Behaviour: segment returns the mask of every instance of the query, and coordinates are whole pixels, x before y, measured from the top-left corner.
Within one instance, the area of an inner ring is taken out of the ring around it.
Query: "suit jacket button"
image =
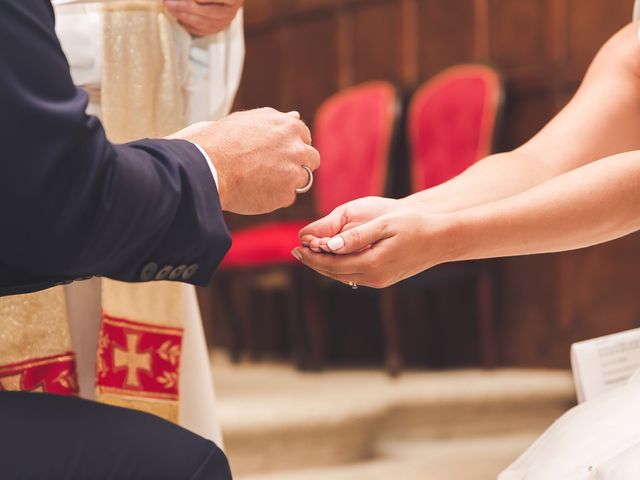
[[[169,276],[169,279],[172,280],[180,279],[185,271],[186,271],[187,267],[186,265],[181,265],[172,270]]]
[[[169,265],[166,265],[159,271],[155,277],[155,280],[166,280],[169,276],[173,270],[173,266]]]
[[[188,280],[192,278],[197,272],[199,269],[199,265],[197,264],[192,264],[183,271],[182,278],[184,280]]]
[[[149,262],[151,263],[146,264],[141,272],[140,277],[141,280],[145,282],[153,280],[156,274],[158,269],[158,265],[153,262]]]

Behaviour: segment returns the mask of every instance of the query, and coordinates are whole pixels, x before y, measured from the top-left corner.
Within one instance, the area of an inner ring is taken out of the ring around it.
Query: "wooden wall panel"
[[[279,104],[281,95],[281,86],[284,80],[283,57],[283,50],[280,46],[279,32],[274,30],[266,30],[247,36],[246,41],[246,59],[241,88],[236,103],[244,107],[250,106],[254,108]]]
[[[550,60],[546,42],[549,13],[548,2],[540,0],[534,1],[512,0],[490,0],[489,5],[490,31],[490,58],[497,67],[505,71],[515,69],[538,70],[547,68]]]
[[[568,41],[570,56],[569,72],[576,77],[582,77],[590,61],[603,43],[616,31],[631,21],[633,0],[568,0],[570,12],[568,27]]]
[[[354,83],[358,83],[373,79],[387,79],[398,84],[402,84],[402,12],[398,1],[388,1],[383,3],[355,8],[353,14],[353,47]]]
[[[638,291],[638,266],[640,262],[640,233],[610,243],[577,251],[551,255],[539,255],[501,260],[499,307],[500,360],[503,364],[520,366],[533,365],[556,367],[569,365],[569,347],[572,342],[640,326],[640,305]]]
[[[418,38],[418,44],[419,80],[425,80],[442,69],[457,63],[470,62],[474,60],[475,51],[475,31],[474,24],[476,13],[473,0],[420,0],[418,4],[418,17],[419,21]]]
[[[555,258],[551,255],[540,255],[501,259],[498,273],[498,289],[495,296],[498,301],[497,325],[498,343],[500,345],[499,362],[506,365],[527,365],[550,366],[559,359],[553,357],[550,352],[554,345],[560,343],[556,337],[555,320],[556,285],[555,278]],[[564,349],[560,365],[566,364],[568,352]]]
[[[496,149],[503,151],[510,150],[520,145],[530,138],[532,134],[541,129],[547,122],[555,112],[555,103],[546,90],[524,93],[512,92],[508,92],[505,104],[504,117],[501,134],[497,140]]]
[[[283,105],[285,110],[300,110],[307,119],[311,120],[318,105],[326,98],[337,90],[338,58],[336,54],[337,48],[338,25],[335,16],[323,14],[317,18],[301,23],[288,26],[285,30],[289,32],[285,41],[288,51],[286,71],[288,77],[285,81],[289,90]]]
[[[247,63],[237,105],[242,108],[270,105],[284,110],[297,109],[310,121],[320,102],[337,89],[358,82],[381,78],[393,81],[408,92],[445,67],[462,62],[488,62],[501,70],[507,87],[507,102],[498,147],[501,151],[519,145],[543,126],[571,97],[600,44],[630,20],[632,0],[253,0],[246,2]],[[568,345],[574,340],[637,326],[640,320],[640,296],[637,289],[640,263],[640,234],[607,244],[577,252],[500,260],[496,290],[499,358],[504,365],[568,366]],[[306,196],[293,208],[270,217],[312,216],[311,196]],[[378,346],[381,339],[368,337],[365,331],[357,338],[342,339],[344,344],[372,341]],[[464,327],[468,335],[457,347],[468,350],[474,332]],[[231,226],[264,220],[245,217],[231,220]],[[456,345],[451,345],[446,357],[455,364]],[[473,303],[467,291],[460,292],[462,305]],[[459,320],[459,326],[469,325],[471,310]],[[406,342],[415,348],[426,343],[418,340]],[[421,358],[421,351],[409,358]],[[467,359],[461,352],[457,359]]]

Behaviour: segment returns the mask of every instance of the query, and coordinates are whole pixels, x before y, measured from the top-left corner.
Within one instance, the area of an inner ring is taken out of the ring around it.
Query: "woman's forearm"
[[[433,213],[448,213],[499,200],[527,190],[550,179],[559,174],[564,173],[559,165],[555,167],[543,164],[520,148],[511,152],[501,153],[492,155],[482,160],[457,177],[445,183],[412,195],[403,199],[401,203],[412,204],[422,204],[429,211]]]
[[[498,201],[445,215],[450,223],[449,234],[455,245],[451,260],[482,258],[562,251],[590,246],[620,237],[640,229],[640,150],[606,158],[571,171],[520,194]]]

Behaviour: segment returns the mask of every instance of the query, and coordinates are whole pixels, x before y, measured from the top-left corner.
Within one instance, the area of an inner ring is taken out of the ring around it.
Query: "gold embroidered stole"
[[[107,2],[103,6],[103,64],[101,97],[102,119],[111,141],[119,143],[147,137],[157,138],[175,132],[185,126],[183,93],[179,81],[172,25],[169,16],[165,14],[161,1],[145,0],[122,0]]]
[[[69,332],[66,307],[63,288],[57,287],[38,293],[5,297],[0,298],[0,390],[45,392],[69,395],[74,395],[78,393],[74,358]]]
[[[104,279],[102,289],[103,316],[97,357],[97,399],[106,403],[144,410],[176,422],[178,418],[178,391],[179,365],[182,335],[182,295],[180,286],[172,282],[157,282],[146,284],[130,284]],[[183,94],[179,80],[171,21],[159,1],[113,1],[105,4],[103,10],[103,67],[101,101],[103,123],[110,140],[117,143],[148,137],[154,138],[164,136],[184,127]]]
[[[104,279],[102,289],[103,313],[97,350],[96,394],[98,400],[106,403],[140,409],[177,422],[179,394],[179,366],[183,331],[182,326],[183,299],[180,286],[170,282],[158,282],[151,284],[128,284]],[[101,103],[104,124],[111,142],[122,142],[145,137],[160,137],[184,127],[183,93],[179,83],[171,21],[164,12],[161,1],[149,1],[112,1],[103,5],[103,76]],[[39,293],[0,298],[0,390],[25,390],[74,395],[78,393],[74,357],[72,350],[64,293],[61,286]]]

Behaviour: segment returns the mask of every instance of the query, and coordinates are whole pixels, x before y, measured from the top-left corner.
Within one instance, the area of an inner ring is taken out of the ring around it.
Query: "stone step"
[[[382,372],[367,370],[331,371],[318,374],[300,373],[286,365],[272,364],[229,365],[215,361],[214,369],[226,449],[235,472],[240,475],[353,464],[366,469],[369,463],[405,461],[392,458],[380,460],[380,446],[413,441],[417,442],[451,440],[473,441],[477,438],[499,438],[511,435],[536,436],[574,402],[573,386],[568,372],[512,369],[502,370],[463,370],[443,372],[409,372],[394,380]]]
[[[418,442],[393,442],[384,446],[378,451],[379,457],[371,460],[342,466],[318,467],[294,471],[265,474],[241,475],[236,480],[386,480],[393,478],[404,480],[485,480],[493,479],[517,457],[536,437],[532,435],[513,435],[467,438],[462,439]]]

